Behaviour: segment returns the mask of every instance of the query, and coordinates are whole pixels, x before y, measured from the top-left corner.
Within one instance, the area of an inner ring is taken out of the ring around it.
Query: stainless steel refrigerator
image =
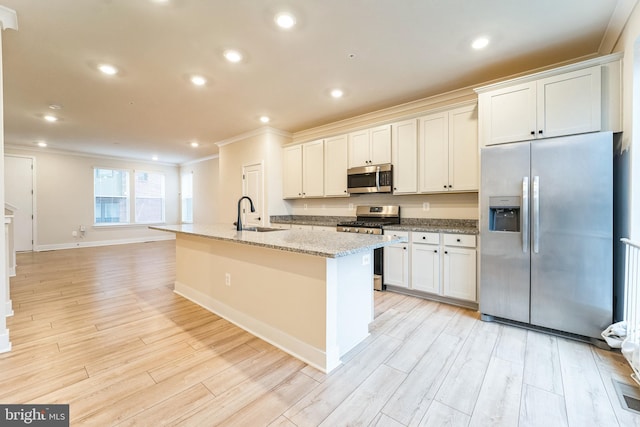
[[[495,317],[592,338],[599,338],[602,331],[612,323],[613,301],[613,145],[612,133],[593,133],[575,136],[545,139],[487,147],[481,150],[480,287],[479,307],[485,321]]]

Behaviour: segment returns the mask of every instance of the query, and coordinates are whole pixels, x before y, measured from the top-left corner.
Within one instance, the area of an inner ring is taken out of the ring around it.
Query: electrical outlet
[[[354,208],[354,207],[353,203],[349,203],[348,208],[349,210],[353,210]]]
[[[80,225],[79,230],[81,230],[79,231],[83,233],[87,230],[86,229],[84,225]]]
[[[225,285],[227,286],[231,286],[231,277],[230,273],[225,273]]]
[[[424,211],[428,211],[430,210],[430,206],[429,202],[424,202],[423,205],[423,209]]]
[[[73,230],[71,234],[72,234],[72,237],[77,237],[78,235],[77,231]]]
[[[362,265],[365,266],[370,264],[370,255],[368,254],[366,254],[362,256]]]

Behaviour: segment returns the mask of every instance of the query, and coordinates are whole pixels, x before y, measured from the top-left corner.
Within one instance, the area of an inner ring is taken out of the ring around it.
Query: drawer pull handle
[[[457,242],[461,242],[461,239],[457,239],[456,238]]]

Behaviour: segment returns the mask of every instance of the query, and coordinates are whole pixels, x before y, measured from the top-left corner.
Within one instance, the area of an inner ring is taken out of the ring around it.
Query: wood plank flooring
[[[375,292],[375,320],[370,327],[371,335],[344,358],[344,364],[327,376],[172,292],[175,275],[174,241],[18,254],[17,276],[11,279],[11,294],[15,315],[7,319],[13,351],[0,355],[0,403],[69,403],[72,426],[333,426],[484,426],[527,427],[640,426],[640,416],[621,408],[611,379],[630,383],[630,369],[622,356],[581,343],[508,326],[479,321],[478,312],[388,292]]]

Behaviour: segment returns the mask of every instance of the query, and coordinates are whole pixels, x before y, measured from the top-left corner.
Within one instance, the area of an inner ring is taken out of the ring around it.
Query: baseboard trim
[[[12,306],[12,300],[8,300],[6,303],[6,307],[5,312],[6,317],[10,317],[14,315],[14,312]]]
[[[244,330],[269,343],[323,372],[327,373],[327,368],[332,369],[335,367],[326,367],[326,352],[305,343],[296,338],[244,313],[240,312],[229,306],[182,283],[176,281],[174,285],[174,292],[179,295],[197,304],[211,312],[227,320]]]
[[[12,345],[11,347],[11,343],[9,340],[9,331],[10,330],[6,329],[1,333],[0,334],[0,353],[3,353],[11,351]]]
[[[175,233],[167,233],[166,235],[158,236],[149,236],[123,239],[119,239],[99,241],[89,241],[69,243],[45,245],[39,245],[34,247],[34,252],[71,249],[89,247],[95,247],[116,245],[138,243],[142,243],[158,241],[175,240]]]

